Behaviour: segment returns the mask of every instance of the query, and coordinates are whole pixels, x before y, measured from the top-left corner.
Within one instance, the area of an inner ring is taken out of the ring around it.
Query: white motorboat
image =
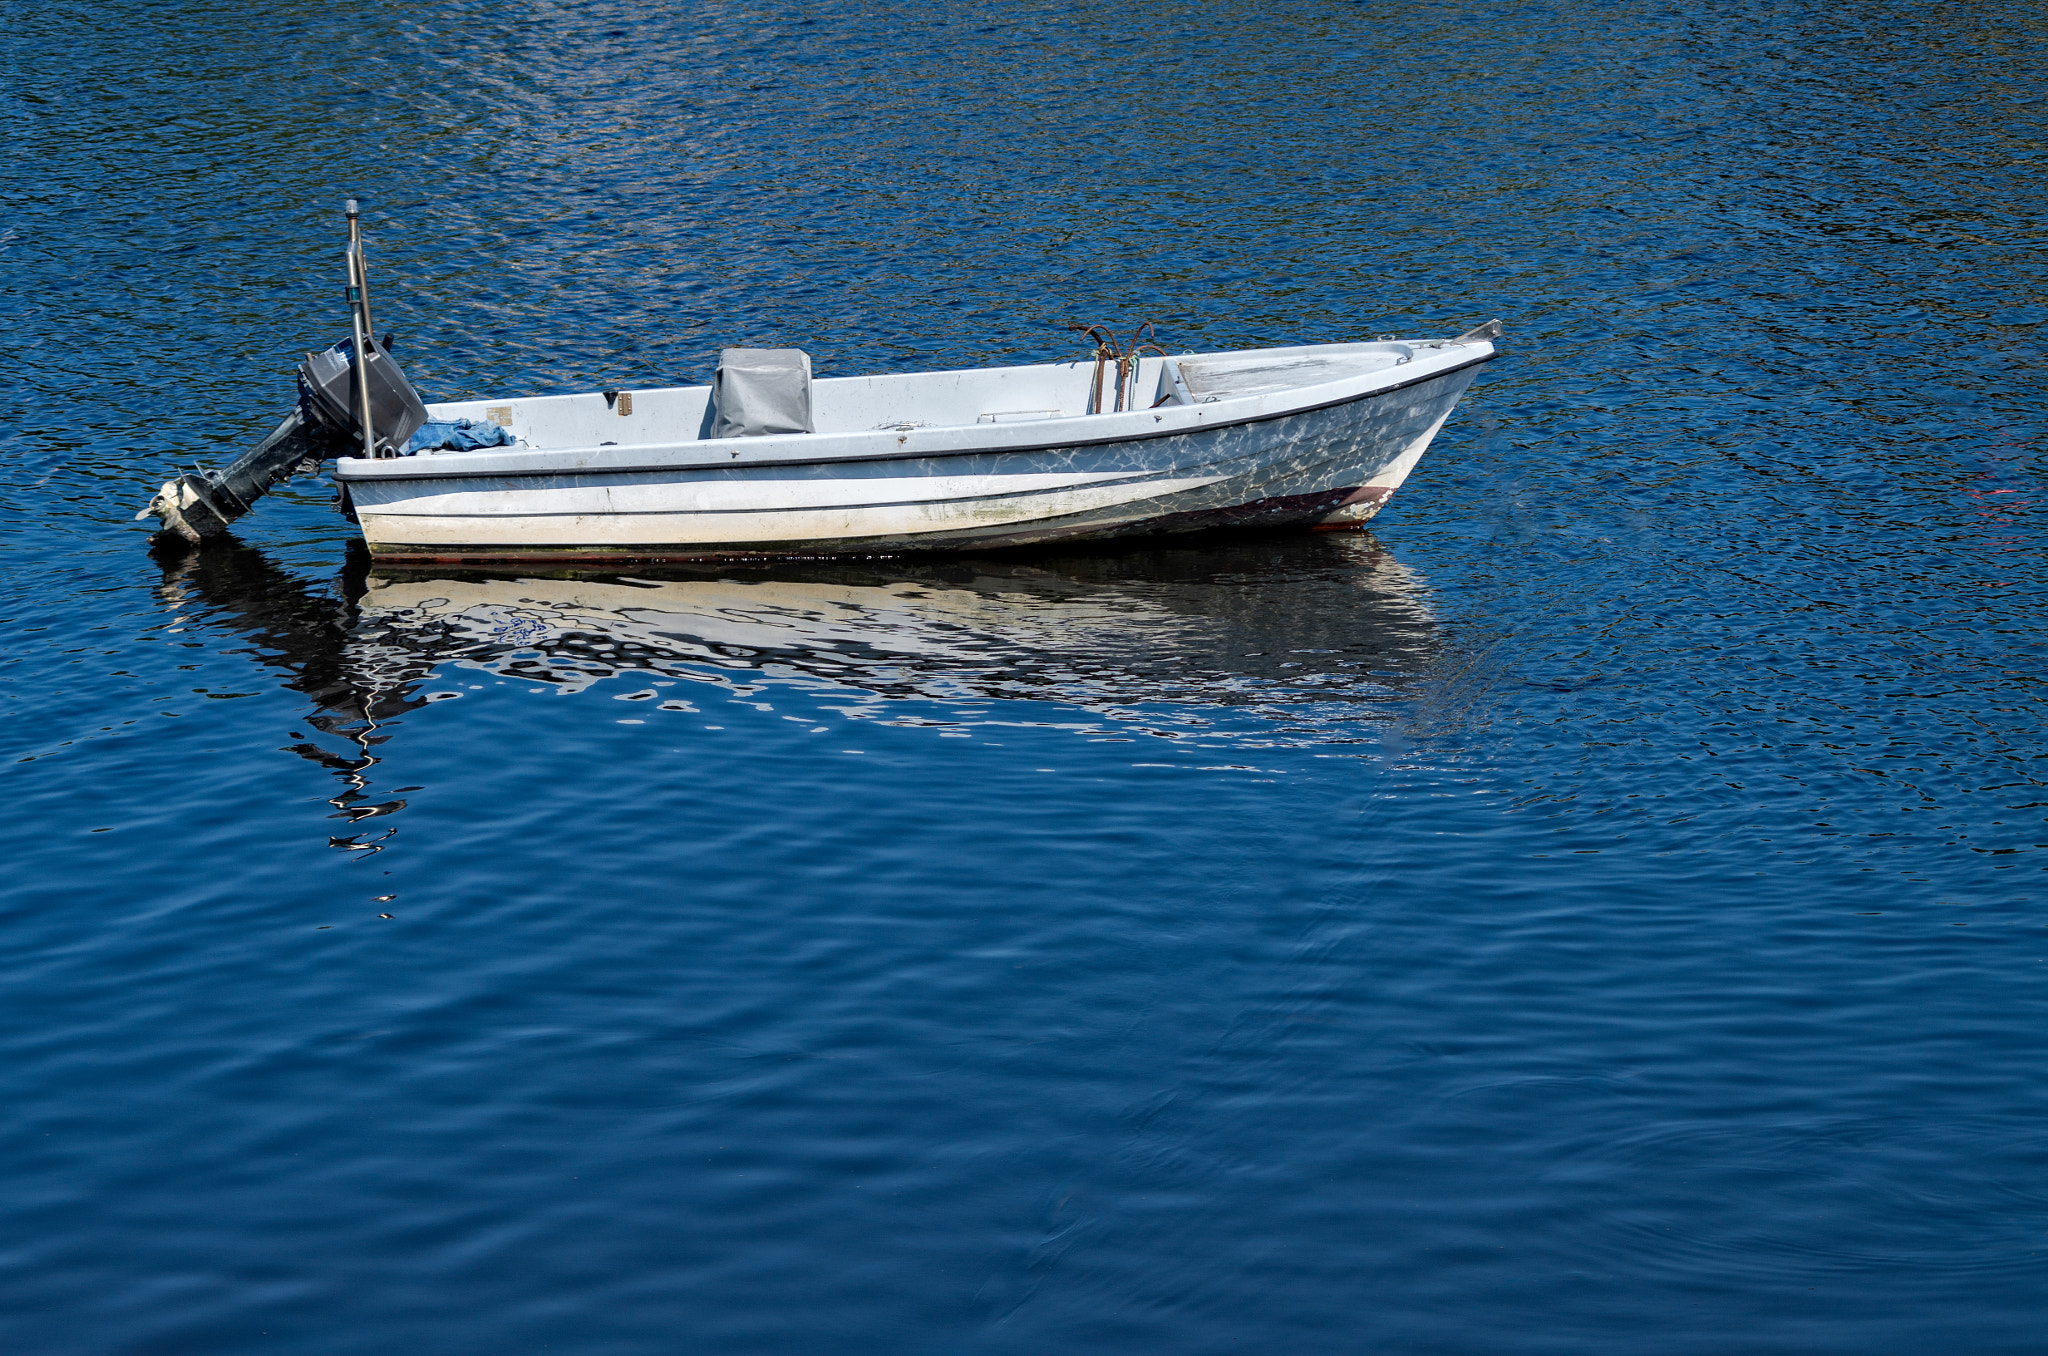
[[[344,505],[375,557],[392,563],[557,562],[612,564],[732,558],[889,555],[907,551],[979,549],[1235,526],[1355,529],[1374,516],[1410,473],[1496,345],[1498,320],[1451,339],[1345,343],[1173,356],[1134,334],[1126,345],[1101,326],[1071,326],[1096,342],[1092,359],[1071,363],[813,380],[809,356],[795,349],[726,349],[713,385],[423,404],[372,323],[358,207],[347,202],[350,339],[307,357],[298,372],[298,409],[225,470],[193,469],[166,483],[138,515],[194,543],[218,536],[274,484],[333,456]]]
[[[816,380],[801,372],[810,430],[721,436],[718,388],[702,386],[443,403],[426,407],[430,420],[495,423],[517,439],[515,445],[337,459],[334,472],[377,560],[396,562],[636,561],[883,554],[912,550],[985,548],[1241,525],[1355,529],[1373,516],[1409,475],[1483,362],[1494,356],[1497,321],[1456,339],[1364,342],[1133,359],[1105,374],[1102,361]]]

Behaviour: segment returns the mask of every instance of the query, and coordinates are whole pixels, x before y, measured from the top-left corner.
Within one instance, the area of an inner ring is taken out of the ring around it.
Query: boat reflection
[[[372,801],[369,779],[377,748],[452,668],[480,671],[573,692],[628,673],[750,692],[763,685],[803,685],[886,718],[892,704],[920,703],[907,723],[946,724],[949,711],[996,702],[1056,702],[1119,726],[1119,733],[1217,737],[1219,707],[1246,717],[1234,738],[1272,742],[1363,743],[1424,678],[1442,667],[1443,642],[1422,581],[1367,534],[1333,537],[1274,537],[1080,554],[665,570],[654,576],[376,572],[359,546],[331,585],[304,582],[255,549],[238,543],[164,558],[164,600],[194,622],[226,627],[255,641],[254,658],[281,671],[317,708],[306,719],[349,753],[300,742],[290,747],[344,779],[336,814],[358,820],[402,809],[403,800]],[[357,851],[374,845],[358,836],[334,841]]]

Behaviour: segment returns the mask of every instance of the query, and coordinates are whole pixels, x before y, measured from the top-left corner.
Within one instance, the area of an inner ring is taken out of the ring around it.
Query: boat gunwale
[[[913,450],[900,445],[884,452],[742,458],[736,451],[731,460],[652,464],[488,469],[456,465],[424,467],[416,457],[373,461],[358,457],[335,459],[334,479],[362,483],[446,479],[492,479],[612,476],[934,459],[973,456],[999,456],[1150,441],[1210,433],[1309,414],[1392,393],[1467,371],[1499,357],[1499,347],[1487,340],[1485,352],[1461,362],[1390,383],[1272,412],[1253,412],[1192,427],[1142,429],[1108,436],[1063,439],[1015,446],[986,446]],[[587,452],[588,448],[520,449],[524,453],[559,456]],[[1213,403],[1221,405],[1263,399],[1263,393]],[[1348,384],[1361,379],[1355,377],[1318,385]],[[1399,367],[1364,374],[1367,380]],[[477,452],[443,455],[473,457]],[[881,429],[861,433],[887,433],[895,430]],[[946,428],[972,428],[976,425],[959,425]],[[1315,385],[1293,389],[1314,391]],[[685,447],[689,443],[659,445]]]

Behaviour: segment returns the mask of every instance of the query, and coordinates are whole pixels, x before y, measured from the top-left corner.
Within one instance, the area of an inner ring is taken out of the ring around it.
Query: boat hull
[[[349,478],[345,482],[366,541],[377,559],[393,562],[629,562],[895,554],[910,551],[981,549],[1237,526],[1355,529],[1371,519],[1405,480],[1476,374],[1475,364],[1308,409],[1253,415],[1226,424],[1115,439],[1006,449],[742,464],[461,474],[452,464],[410,477]]]

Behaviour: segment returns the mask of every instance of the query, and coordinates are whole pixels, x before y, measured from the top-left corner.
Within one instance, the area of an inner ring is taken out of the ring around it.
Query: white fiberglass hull
[[[336,466],[373,553],[389,561],[642,560],[889,553],[917,549],[970,549],[1238,525],[1354,527],[1369,519],[1406,478],[1494,347],[1484,343],[1339,345],[1180,360],[1218,390],[1173,398],[1177,370],[1158,368],[1159,406],[1099,414],[1018,407],[1075,398],[1092,375],[1092,364],[817,382],[821,420],[858,426],[838,432],[717,440],[671,436],[702,419],[704,387],[634,393],[623,415],[595,396],[437,407],[437,417],[492,417],[540,445],[374,461],[345,459]],[[872,423],[876,411],[919,410],[921,399],[946,422]]]

